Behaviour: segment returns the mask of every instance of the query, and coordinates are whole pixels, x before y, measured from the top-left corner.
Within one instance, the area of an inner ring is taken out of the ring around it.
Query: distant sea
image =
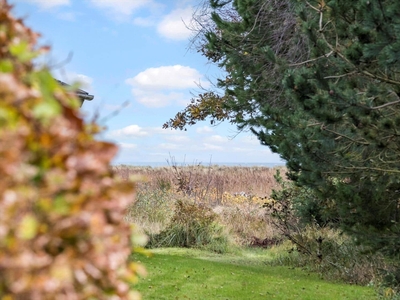
[[[236,166],[243,167],[267,167],[272,168],[278,166],[285,166],[285,162],[270,163],[260,162],[253,162],[249,163],[239,162],[212,162],[211,165],[214,166],[228,166],[232,167]],[[117,166],[121,165],[136,166],[146,166],[155,168],[158,167],[163,167],[171,165],[166,161],[164,162],[126,162],[114,163],[113,165]],[[203,166],[209,166],[210,162],[205,163],[196,161],[194,162],[173,162],[178,166],[190,166],[199,164]]]

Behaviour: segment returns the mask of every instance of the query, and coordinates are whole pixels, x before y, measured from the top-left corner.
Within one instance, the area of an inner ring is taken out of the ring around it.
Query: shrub
[[[228,245],[228,239],[224,232],[223,228],[217,224],[217,215],[209,208],[205,206],[199,205],[182,200],[178,200],[176,203],[174,214],[168,227],[157,235],[150,236],[149,247],[204,247],[219,252],[226,252]]]
[[[93,136],[100,130],[96,124],[85,124],[80,116],[78,100],[58,85],[47,70],[35,70],[31,60],[45,49],[34,49],[38,35],[10,15],[10,7],[5,0],[0,0],[0,93],[1,97],[0,112],[0,196],[0,299],[132,299],[135,295],[131,294],[129,284],[135,281],[142,267],[134,263],[128,263],[127,259],[132,250],[130,226],[123,221],[126,207],[134,198],[134,186],[130,181],[116,181],[108,165],[118,149],[114,144],[96,141]]]
[[[355,239],[345,234],[339,229],[340,219],[325,214],[324,207],[317,205],[317,198],[313,192],[306,188],[299,188],[292,182],[283,180],[279,173],[275,176],[281,186],[281,190],[272,192],[273,201],[265,204],[264,206],[272,217],[274,226],[291,242],[292,246],[289,255],[282,255],[277,262],[294,266],[301,266],[317,272],[327,279],[345,281],[349,283],[364,284],[373,284],[377,286],[389,281],[383,280],[380,269],[390,275],[386,278],[394,279],[392,268],[388,268],[386,257],[381,253],[374,252],[372,248],[364,244],[360,245],[356,243]],[[325,204],[330,203],[325,200]]]
[[[258,239],[263,240],[276,238],[278,232],[272,225],[270,216],[266,215],[265,212],[260,205],[256,205],[244,203],[227,203],[223,206],[219,206],[213,209],[219,215],[220,223],[223,224],[237,244],[247,246],[253,244],[254,241]]]
[[[354,242],[352,238],[335,229],[326,228],[320,228],[309,226],[299,234],[295,235],[294,239],[297,241],[297,245],[301,244],[301,249],[297,246],[298,254],[296,260],[296,265],[301,266],[305,266],[312,270],[317,272],[327,279],[344,281],[349,283],[365,285],[371,283],[375,283],[379,280],[378,269],[387,267],[383,256],[369,251],[366,247],[358,245]]]
[[[158,233],[167,227],[173,217],[174,203],[175,199],[174,198],[175,194],[170,191],[165,190],[162,185],[160,188],[154,188],[151,186],[147,186],[142,184],[141,188],[137,191],[136,200],[129,208],[127,216],[127,220],[136,224],[141,227],[141,229],[150,235]]]

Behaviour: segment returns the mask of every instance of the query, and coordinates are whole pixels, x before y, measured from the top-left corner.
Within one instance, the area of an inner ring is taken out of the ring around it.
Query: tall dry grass
[[[124,179],[128,179],[132,176],[139,175],[144,177],[145,181],[140,184],[140,186],[152,187],[154,189],[165,188],[169,188],[182,191],[190,195],[194,199],[214,205],[222,204],[224,193],[254,195],[260,197],[269,197],[273,189],[280,188],[274,178],[277,169],[284,169],[284,167],[266,168],[268,167],[233,167],[213,165],[209,166],[198,165],[155,167],[139,167],[133,166],[121,165],[114,167],[115,172]]]
[[[114,167],[114,171],[121,177],[127,180],[132,177],[141,176],[142,180],[138,185],[137,201],[130,209],[127,219],[138,224],[150,234],[157,234],[167,227],[173,215],[173,211],[176,201],[186,201],[211,208],[218,216],[218,223],[222,224],[237,244],[247,245],[256,240],[274,238],[278,232],[273,228],[270,218],[262,207],[264,202],[269,201],[269,197],[273,189],[278,189],[279,187],[274,178],[277,168],[257,167],[232,167],[212,165],[211,166],[195,165],[178,166],[173,164],[171,166],[151,168],[121,165]]]

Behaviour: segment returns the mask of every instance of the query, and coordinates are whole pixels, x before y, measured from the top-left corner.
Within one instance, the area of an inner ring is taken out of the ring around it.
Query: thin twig
[[[297,66],[312,62],[318,60],[322,58],[326,58],[333,54],[334,52],[332,51],[328,53],[316,58],[305,61],[298,63],[288,65],[291,67],[293,66]]]
[[[359,71],[354,71],[352,72],[340,75],[332,76],[327,76],[323,78],[325,79],[334,79],[341,78],[352,75],[357,73]]]
[[[400,100],[397,100],[392,102],[386,103],[384,104],[379,106],[373,107],[361,106],[361,107],[372,110],[376,110],[389,106],[399,103],[400,103]]]

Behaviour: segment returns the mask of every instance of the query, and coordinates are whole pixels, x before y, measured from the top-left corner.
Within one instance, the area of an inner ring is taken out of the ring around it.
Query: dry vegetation
[[[381,284],[383,275],[377,270],[385,270],[389,268],[381,255],[368,252],[367,248],[354,244],[352,239],[345,235],[340,230],[330,227],[320,227],[316,224],[301,225],[290,203],[297,193],[302,193],[287,180],[277,181],[276,173],[285,174],[285,168],[204,166],[199,165],[179,166],[173,165],[155,168],[149,167],[115,166],[113,171],[125,180],[137,180],[138,175],[143,178],[138,187],[137,201],[130,206],[127,217],[128,221],[137,224],[150,238],[148,247],[198,247],[220,253],[235,251],[242,246],[255,246],[269,248],[278,244],[274,251],[280,252],[273,264],[301,267],[317,272],[324,278],[331,280],[339,280],[354,284],[375,285],[386,293],[395,291]],[[280,191],[272,196],[272,190]]]
[[[274,178],[277,169],[284,169],[284,167],[277,167],[273,168],[263,167],[231,167],[214,165],[208,166],[196,165],[156,167],[158,168],[120,165],[113,167],[117,174],[124,179],[128,179],[132,176],[142,176],[144,180],[139,187],[143,187],[155,189],[170,189],[188,194],[197,201],[206,202],[211,205],[217,205],[222,203],[225,197],[223,193],[236,194],[242,194],[260,197],[269,197],[273,189],[280,187]]]
[[[138,186],[138,194],[136,203],[131,207],[128,219],[142,227],[149,234],[159,233],[167,227],[173,217],[176,201],[181,200],[206,208],[211,208],[218,216],[219,223],[224,226],[236,244],[246,245],[266,239],[273,239],[277,233],[271,225],[270,217],[265,214],[265,209],[261,206],[266,202],[271,201],[269,197],[273,189],[279,188],[274,178],[277,168],[257,167],[230,167],[214,165],[210,166],[194,165],[178,166],[173,164],[171,166],[154,168],[150,167],[115,166],[114,171],[121,177],[126,180],[133,177],[142,176],[142,181]]]

